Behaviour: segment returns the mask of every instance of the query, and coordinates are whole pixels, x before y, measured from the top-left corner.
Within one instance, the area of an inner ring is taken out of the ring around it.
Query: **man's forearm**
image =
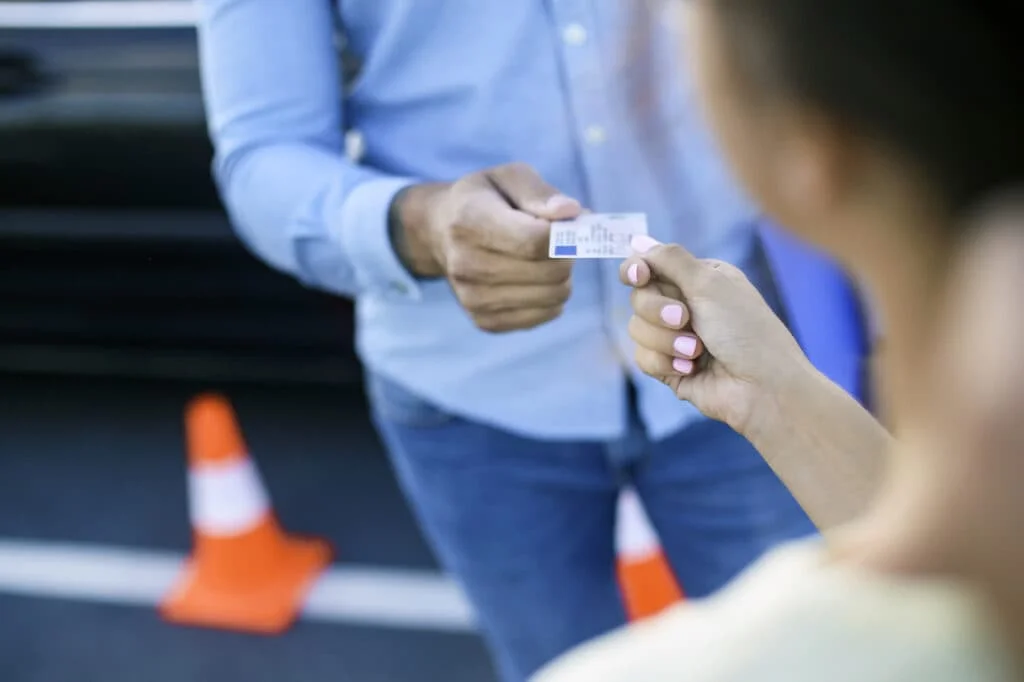
[[[772,404],[757,426],[745,434],[820,529],[829,530],[856,518],[865,510],[877,492],[884,475],[892,438],[882,425],[850,395],[811,367],[794,378],[787,389],[772,397]]]

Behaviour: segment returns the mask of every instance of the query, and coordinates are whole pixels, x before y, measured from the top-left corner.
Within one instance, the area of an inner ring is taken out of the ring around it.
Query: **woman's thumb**
[[[699,282],[698,277],[706,265],[683,247],[675,244],[663,244],[646,235],[637,235],[631,241],[631,248],[643,257],[648,264],[653,274],[662,280],[673,283],[683,292],[692,291]]]
[[[703,406],[698,403],[694,403],[694,397],[693,382],[692,377],[685,376],[681,377],[675,377],[673,387],[676,397],[680,400],[692,403],[699,411]]]

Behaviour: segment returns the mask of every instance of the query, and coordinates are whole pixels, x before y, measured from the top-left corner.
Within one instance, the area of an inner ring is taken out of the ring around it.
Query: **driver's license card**
[[[552,222],[549,246],[549,257],[557,259],[580,259],[625,258],[633,254],[630,245],[631,237],[648,234],[646,215],[641,213],[626,213],[624,214],[587,214],[570,221]]]

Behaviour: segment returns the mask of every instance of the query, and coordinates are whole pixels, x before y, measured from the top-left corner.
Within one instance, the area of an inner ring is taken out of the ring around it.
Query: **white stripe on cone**
[[[626,487],[620,493],[618,500],[616,526],[616,547],[619,558],[628,561],[646,559],[661,552],[660,542],[640,499],[634,488]]]
[[[270,509],[269,500],[260,480],[258,472],[252,460],[247,457],[216,464],[204,464],[192,467],[188,475],[189,503],[190,515],[194,529],[203,534],[218,537],[235,536],[254,529],[265,518]]]

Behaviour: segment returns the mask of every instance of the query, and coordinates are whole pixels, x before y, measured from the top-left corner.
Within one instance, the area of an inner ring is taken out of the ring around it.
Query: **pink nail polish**
[[[631,248],[638,253],[645,253],[649,251],[660,244],[657,240],[645,235],[636,235],[630,240]]]
[[[627,271],[627,275],[628,279],[632,284],[636,285],[638,282],[638,264],[634,263],[635,264],[630,265]]]
[[[678,358],[673,360],[672,366],[675,371],[683,375],[689,375],[693,370],[693,362],[689,360]]]
[[[697,346],[697,341],[694,337],[686,336],[680,336],[675,339],[673,346],[675,350],[682,355],[691,357],[695,354]]]
[[[681,325],[683,316],[683,311],[681,305],[666,305],[661,312],[661,319],[668,325],[674,327]]]

